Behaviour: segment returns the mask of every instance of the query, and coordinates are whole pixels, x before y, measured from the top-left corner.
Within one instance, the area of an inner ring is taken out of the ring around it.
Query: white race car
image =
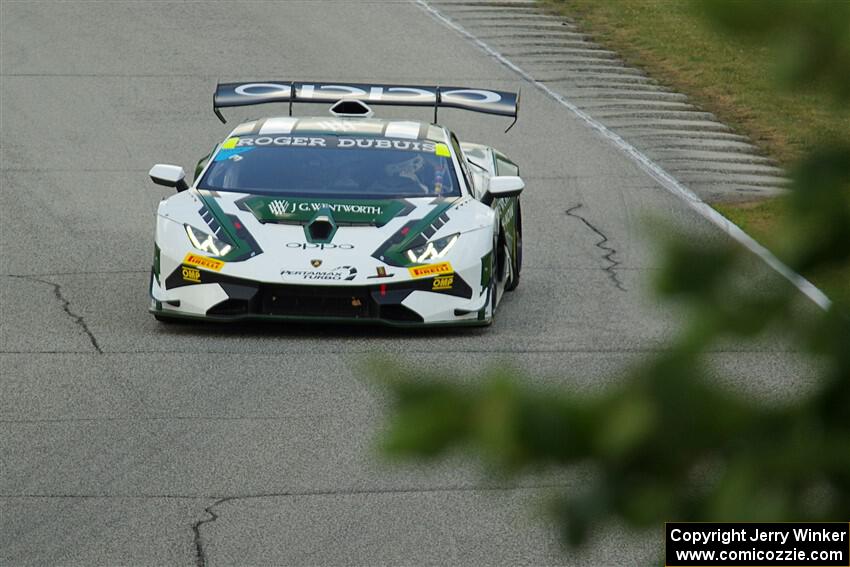
[[[218,85],[213,110],[223,120],[219,108],[289,101],[289,115],[243,122],[198,165],[193,185],[186,184],[183,167],[157,164],[149,172],[154,183],[177,188],[177,194],[163,200],[158,207],[153,268],[150,281],[151,310],[160,321],[182,318],[222,321],[257,319],[375,322],[401,326],[490,324],[503,293],[518,286],[522,259],[521,190],[525,187],[515,163],[487,145],[461,144],[450,130],[436,124],[437,108],[450,107],[517,117],[518,94],[487,90],[447,87],[265,82]],[[434,106],[435,123],[374,119],[370,105]],[[292,116],[292,101],[333,102],[331,116],[297,118]]]

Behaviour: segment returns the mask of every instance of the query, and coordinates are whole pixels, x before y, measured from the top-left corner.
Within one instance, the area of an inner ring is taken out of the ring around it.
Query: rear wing
[[[293,102],[332,103],[343,99],[356,100],[373,105],[382,105],[434,107],[434,122],[436,122],[438,108],[455,108],[515,118],[508,130],[515,124],[517,119],[520,95],[516,93],[463,87],[364,84],[360,83],[327,83],[271,82],[232,83],[218,84],[214,94],[213,107],[216,116],[224,123],[225,119],[220,112],[221,108],[271,103],[289,102],[289,115],[291,115]]]

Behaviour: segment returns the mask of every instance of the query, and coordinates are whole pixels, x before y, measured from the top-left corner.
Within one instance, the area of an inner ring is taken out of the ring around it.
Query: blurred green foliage
[[[666,348],[630,368],[615,386],[593,396],[556,388],[531,388],[520,373],[497,369],[471,383],[385,364],[375,371],[391,391],[391,411],[383,445],[388,454],[412,458],[434,458],[456,448],[474,452],[495,472],[517,475],[553,466],[589,465],[594,468],[594,484],[579,492],[562,495],[554,507],[567,543],[582,544],[592,527],[616,518],[635,528],[660,528],[664,521],[846,521],[850,505],[850,307],[836,301],[829,310],[800,309],[800,295],[792,286],[750,287],[736,275],[755,258],[731,242],[709,244],[682,237],[667,239],[655,290],[662,298],[682,305],[689,314],[678,336]],[[783,63],[782,77],[796,87],[828,89],[842,105],[850,104],[850,2],[748,2],[716,0],[697,4],[700,11],[730,33],[755,35],[776,34]],[[784,255],[793,270],[814,274],[850,264],[850,133],[842,140],[826,140],[795,167],[789,203],[792,211],[782,229],[792,235],[793,250]],[[761,404],[718,385],[707,369],[707,352],[721,341],[754,339],[770,328],[784,328],[803,351],[818,357],[820,381],[816,389],[783,406]]]
[[[772,0],[768,1],[714,0],[704,0],[694,3],[710,20],[730,33],[759,40],[768,39],[773,44],[777,62],[776,70],[779,79],[787,86],[794,89],[820,89],[834,94],[836,102],[843,105],[850,97],[850,3],[846,0]]]

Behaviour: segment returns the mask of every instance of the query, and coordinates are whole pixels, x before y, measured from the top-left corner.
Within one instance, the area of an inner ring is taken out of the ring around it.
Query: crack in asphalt
[[[191,500],[217,498],[214,502],[203,509],[207,517],[200,519],[192,524],[193,542],[195,549],[195,567],[206,567],[208,557],[201,531],[202,526],[216,522],[220,516],[214,509],[218,506],[230,501],[275,498],[287,498],[305,496],[342,496],[388,494],[411,494],[457,492],[502,492],[564,488],[570,485],[563,483],[538,483],[538,484],[514,486],[463,486],[381,489],[342,489],[295,491],[248,494],[220,497],[193,495],[159,494],[139,495],[61,494],[36,494],[0,495],[0,499],[145,499]]]
[[[88,338],[96,352],[103,355],[103,351],[96,338],[82,315],[73,312],[70,307],[70,302],[63,294],[61,284],[56,283],[36,277],[20,275],[11,275],[13,277],[44,284],[52,287],[55,298],[61,302],[63,311],[81,328]]]
[[[359,495],[429,493],[476,491],[503,492],[521,490],[535,490],[567,487],[569,484],[552,482],[523,486],[465,486],[381,489],[342,489],[295,491],[269,493],[247,494],[221,497],[203,509],[208,517],[196,521],[192,527],[196,567],[207,567],[207,553],[201,533],[201,527],[206,524],[215,523],[221,516],[215,512],[214,508],[229,501],[304,496],[340,496]],[[145,499],[152,498],[189,499],[200,497],[192,496],[168,495],[164,496],[142,496],[136,497]],[[63,495],[57,497],[64,498],[116,498],[113,496],[82,495],[83,496]],[[12,498],[28,497],[33,498],[53,498],[57,496],[29,495],[31,496],[13,496]]]
[[[584,205],[578,204],[566,210],[566,214],[581,221],[584,225],[601,238],[595,245],[597,247],[604,251],[603,258],[610,264],[602,269],[608,273],[609,278],[618,289],[622,291],[627,291],[620,280],[616,270],[621,265],[620,261],[613,257],[617,254],[617,250],[608,245],[609,240],[607,236],[600,230],[584,217],[575,212]]]
[[[206,567],[206,554],[203,539],[200,533],[200,529],[202,525],[215,522],[219,516],[212,510],[217,506],[237,497],[225,497],[217,500],[203,510],[209,515],[209,518],[199,520],[192,525],[192,530],[194,535],[195,557],[196,567]]]

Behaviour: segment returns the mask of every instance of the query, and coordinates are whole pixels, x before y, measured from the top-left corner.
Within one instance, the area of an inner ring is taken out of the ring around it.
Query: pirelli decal
[[[445,274],[451,274],[454,272],[450,262],[442,262],[435,264],[412,267],[408,268],[411,277],[416,278],[437,276]]]
[[[223,261],[195,254],[188,252],[183,261],[183,264],[199,267],[208,270],[219,272],[225,264]]]

